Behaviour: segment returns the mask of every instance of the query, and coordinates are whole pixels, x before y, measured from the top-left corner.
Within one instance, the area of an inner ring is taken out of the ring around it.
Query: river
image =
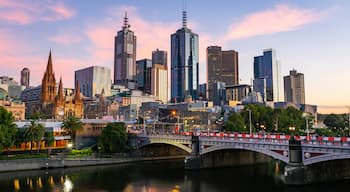
[[[350,187],[350,181],[345,181],[304,186],[294,187],[285,186],[281,180],[282,174],[278,165],[273,164],[227,168],[209,169],[197,171],[184,171],[183,160],[170,160],[172,161],[149,162],[134,164],[86,167],[63,169],[32,171],[16,172],[0,173],[0,192],[22,191],[51,192],[61,191],[68,192],[105,192],[109,191],[134,192],[175,192],[179,191],[184,192],[221,192],[242,191],[246,192],[255,191],[266,191],[273,192],[277,191],[296,192],[312,192],[347,191]]]

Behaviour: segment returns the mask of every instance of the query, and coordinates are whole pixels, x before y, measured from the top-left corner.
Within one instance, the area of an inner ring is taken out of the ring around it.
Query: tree
[[[0,151],[1,153],[2,149],[8,149],[14,145],[16,137],[17,127],[13,122],[13,120],[12,113],[7,111],[6,109],[0,106]]]
[[[82,130],[83,126],[82,122],[77,118],[73,116],[69,116],[62,124],[62,128],[66,130],[71,137],[72,139],[73,145],[75,144],[76,136],[77,131],[78,131]]]
[[[240,132],[246,131],[245,127],[246,128],[243,117],[238,113],[232,113],[229,117],[227,121],[225,126],[225,130],[229,131],[233,131]]]
[[[51,147],[52,147],[55,141],[55,137],[53,136],[53,132],[45,132],[45,141],[48,147],[47,154],[50,155],[51,151]]]
[[[40,112],[36,112],[32,114],[27,117],[27,119],[35,120],[42,119],[48,119],[49,117],[47,115]]]
[[[40,149],[40,144],[45,132],[45,129],[43,125],[42,124],[38,124],[33,120],[31,120],[30,124],[26,126],[24,134],[25,136],[25,141],[30,142],[30,153],[32,153],[33,143],[34,142],[36,142],[38,146],[38,153]]]
[[[102,130],[102,134],[99,138],[98,146],[100,147],[103,152],[108,153],[122,152],[122,151],[126,150],[126,148],[127,134],[125,124],[123,123],[117,122],[119,123],[108,123],[106,127]]]
[[[330,114],[329,116],[328,114],[324,120],[324,124],[333,132],[337,135],[346,135],[345,130],[345,129],[347,126],[347,117],[344,115]]]

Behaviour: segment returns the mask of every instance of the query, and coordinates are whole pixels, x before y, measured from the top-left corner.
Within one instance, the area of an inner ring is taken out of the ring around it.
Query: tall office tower
[[[304,78],[304,74],[300,73],[296,73],[298,72],[295,70],[291,70],[290,73],[290,75],[286,76],[284,76],[284,97],[286,102],[290,102],[298,104],[305,104],[305,93]]]
[[[125,13],[124,22],[124,26],[123,24],[122,30],[118,31],[117,35],[115,38],[114,64],[114,84],[123,85],[131,89],[135,89],[136,85],[136,37],[133,31],[130,30],[130,26],[128,20],[127,13]]]
[[[199,97],[203,98],[201,99],[206,99],[207,97],[207,84],[205,83],[201,84],[199,84]]]
[[[20,83],[21,85],[27,87],[25,88],[29,87],[30,81],[30,70],[27,68],[23,68],[21,72],[21,78]]]
[[[280,99],[280,95],[279,89],[280,83],[280,79],[278,62],[277,62],[275,50],[271,49],[265,49],[262,56],[258,56],[254,57],[254,79],[265,78],[266,80],[266,96],[264,100],[269,101],[279,101]],[[259,88],[255,86],[254,87],[254,91],[259,92],[259,90],[263,90],[263,88]],[[261,83],[258,84],[262,85]]]
[[[138,60],[136,61],[137,71],[137,77],[136,75],[137,81],[137,89],[141,90],[146,93],[151,94],[151,76],[152,60],[148,59],[141,59],[143,60]]]
[[[83,95],[91,98],[96,96],[96,94],[99,94],[104,90],[105,97],[110,95],[111,85],[111,79],[110,77],[111,73],[110,69],[106,67],[96,66],[92,66],[87,68],[86,68],[75,71],[75,82],[79,82],[80,90]]]
[[[184,101],[186,97],[191,97],[194,99],[198,98],[199,72],[199,65],[198,42],[198,35],[192,32],[191,29],[187,28],[187,15],[186,11],[183,11],[182,24],[182,28],[178,29],[175,33],[171,35],[171,100],[175,102],[180,102]]]
[[[162,50],[156,49],[156,50],[152,52],[152,64],[158,64],[162,65],[167,66],[167,52]]]
[[[238,69],[238,52],[233,50],[223,51],[220,46],[208,46],[207,49],[207,66],[208,74],[207,78],[208,86],[208,96],[209,100],[213,100],[217,97],[212,90],[213,90],[216,82],[223,82],[227,85],[235,85],[239,84]]]
[[[158,64],[154,64],[151,69],[151,94],[157,96],[159,100],[160,100],[164,103],[167,103],[168,101],[168,73],[167,66],[165,65]]]

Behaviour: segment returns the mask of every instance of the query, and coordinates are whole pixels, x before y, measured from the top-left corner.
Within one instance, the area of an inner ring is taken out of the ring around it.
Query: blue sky
[[[274,1],[264,0],[238,1],[224,0],[220,1],[200,0],[187,0],[186,7],[188,14],[188,27],[199,34],[200,44],[200,82],[205,82],[206,67],[205,50],[208,45],[219,45],[226,49],[233,49],[239,51],[239,66],[241,83],[250,83],[253,73],[253,56],[261,55],[264,48],[274,48],[281,63],[281,76],[287,75],[292,68],[305,74],[306,96],[307,103],[313,104],[339,106],[350,105],[350,91],[348,84],[350,80],[350,57],[348,53],[350,46],[349,29],[350,11],[350,1],[343,0],[323,1],[312,0],[308,1]],[[150,58],[152,50],[159,48],[169,51],[170,47],[170,34],[176,31],[181,25],[182,0],[175,1],[149,0],[101,0],[97,1],[75,0],[58,1],[48,0],[41,1],[37,0],[0,0],[0,75],[7,75],[19,78],[20,70],[24,67],[30,68],[32,72],[31,81],[33,86],[40,84],[50,48],[53,52],[54,66],[57,78],[62,75],[65,87],[73,87],[74,70],[93,65],[100,65],[110,67],[113,71],[113,43],[116,32],[121,29],[124,12],[128,11],[131,28],[137,36],[137,59]]]

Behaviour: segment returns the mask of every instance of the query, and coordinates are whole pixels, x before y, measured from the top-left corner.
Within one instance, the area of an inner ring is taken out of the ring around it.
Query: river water
[[[0,191],[10,192],[15,191],[43,191],[54,192],[58,191],[71,192],[105,192],[109,191],[134,192],[179,192],[221,192],[242,191],[246,192],[255,191],[266,191],[273,192],[277,191],[296,192],[312,192],[347,191],[350,187],[350,181],[346,181],[313,185],[298,187],[286,187],[281,180],[281,168],[277,164],[273,164],[225,168],[209,169],[197,171],[184,171],[183,160],[170,160],[172,161],[150,162],[133,164],[106,166],[101,166],[61,169],[35,171],[13,172],[0,174]]]

